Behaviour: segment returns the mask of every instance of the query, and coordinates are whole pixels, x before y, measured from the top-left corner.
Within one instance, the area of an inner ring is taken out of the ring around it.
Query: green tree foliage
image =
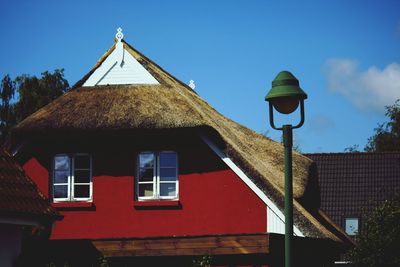
[[[355,153],[360,152],[359,149],[359,145],[357,144],[353,144],[355,145],[352,145],[348,147],[347,146],[344,150],[344,152],[351,153]]]
[[[41,77],[39,80],[36,76],[32,76],[24,75],[20,76],[15,79],[17,85],[19,96],[19,100],[17,104],[17,110],[18,114],[17,118],[19,122],[37,110],[49,103],[69,90],[69,86],[68,82],[64,77],[64,70],[56,69],[52,74],[47,71],[43,72]]]
[[[390,106],[386,106],[386,111],[385,115],[390,119],[390,121],[379,125],[375,130],[375,134],[369,138],[368,142],[365,148],[365,151],[370,152],[379,152],[400,151],[400,99]]]
[[[0,132],[1,138],[0,143],[4,142],[5,137],[9,131],[11,126],[15,124],[14,107],[10,103],[15,93],[15,82],[10,79],[9,75],[5,75],[1,82],[0,89],[1,100],[0,98]]]
[[[11,128],[17,123],[21,121],[31,114],[52,101],[66,92],[70,89],[68,81],[64,77],[64,69],[57,69],[52,72],[44,71],[39,79],[35,76],[23,75],[16,77],[14,81],[12,81],[8,74],[2,79],[0,89],[1,99],[0,106],[1,110],[0,121],[0,142],[3,143],[9,134]],[[17,93],[18,97],[16,101],[12,102],[15,93]]]
[[[400,194],[390,200],[386,201],[375,209],[366,219],[361,234],[357,236],[357,245],[350,253],[350,258],[355,266],[364,267],[389,267],[400,266],[400,201]]]
[[[205,255],[193,260],[192,265],[192,267],[210,267],[211,265],[212,260],[212,256],[209,255]]]

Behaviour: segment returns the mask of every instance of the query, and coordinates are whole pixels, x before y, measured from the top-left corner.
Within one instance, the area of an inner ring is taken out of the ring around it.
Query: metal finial
[[[115,36],[118,41],[121,41],[122,40],[124,36],[122,32],[122,28],[120,26],[117,30],[117,32]]]
[[[189,83],[189,87],[194,90],[196,86],[194,82],[194,80],[190,80]]]

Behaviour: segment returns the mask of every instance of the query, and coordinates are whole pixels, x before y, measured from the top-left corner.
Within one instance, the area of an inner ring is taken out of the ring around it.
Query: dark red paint
[[[91,146],[75,148],[78,153],[84,151],[92,154],[93,162],[93,205],[82,207],[77,204],[64,203],[55,205],[65,217],[62,221],[56,222],[53,228],[51,239],[84,239],[140,237],[159,236],[252,233],[266,232],[266,206],[233,171],[228,168],[203,142],[193,142],[190,147],[184,146],[177,146],[174,150],[178,152],[179,160],[179,202],[165,202],[169,205],[161,205],[157,202],[152,205],[138,204],[134,199],[134,182],[136,155],[142,149],[134,148],[125,150],[112,147]],[[36,182],[43,193],[48,196],[51,189],[51,167],[51,160],[54,154],[63,150],[51,147],[52,149],[43,149],[39,155],[28,156],[23,166],[27,174]]]

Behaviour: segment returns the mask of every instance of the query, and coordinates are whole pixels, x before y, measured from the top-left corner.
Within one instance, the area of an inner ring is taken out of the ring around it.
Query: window
[[[166,152],[144,152],[139,154],[138,159],[138,170],[136,188],[136,193],[139,200],[158,199],[174,199],[178,198],[178,181],[177,154],[174,152]]]
[[[358,234],[359,228],[359,222],[358,218],[345,218],[345,231],[348,235],[353,236],[357,234]]]
[[[53,169],[53,197],[54,201],[87,201],[92,199],[92,187],[91,158],[89,154],[58,154],[54,156]]]

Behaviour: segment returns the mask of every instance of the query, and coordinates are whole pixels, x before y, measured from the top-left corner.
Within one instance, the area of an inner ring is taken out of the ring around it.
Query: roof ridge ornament
[[[192,90],[194,90],[196,86],[194,80],[190,80],[189,83],[188,87],[189,86]]]
[[[120,26],[117,30],[117,32],[115,36],[119,43],[123,38],[124,36],[122,32],[122,28]]]

